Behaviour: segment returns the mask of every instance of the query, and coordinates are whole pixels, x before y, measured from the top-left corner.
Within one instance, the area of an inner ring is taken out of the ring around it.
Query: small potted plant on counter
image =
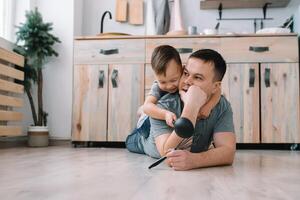
[[[31,108],[34,125],[30,126],[28,129],[28,145],[34,147],[48,146],[49,142],[49,133],[47,125],[47,114],[43,108],[43,67],[48,58],[54,56],[58,57],[58,53],[53,49],[53,45],[60,42],[59,38],[56,37],[50,33],[52,30],[52,23],[44,23],[42,17],[37,8],[26,13],[26,19],[25,23],[21,23],[16,33],[17,38],[15,51],[24,56],[26,60],[24,68],[25,73],[24,84],[24,88],[29,100]],[[37,92],[33,92],[33,85],[37,85]],[[37,94],[37,98],[33,97],[33,94]],[[37,99],[37,104],[33,101]]]

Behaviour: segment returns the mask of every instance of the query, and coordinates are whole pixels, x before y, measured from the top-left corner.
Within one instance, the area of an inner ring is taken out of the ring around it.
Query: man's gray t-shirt
[[[220,100],[216,106],[212,109],[211,113],[207,119],[197,120],[191,148],[191,152],[197,153],[198,152],[206,151],[211,143],[214,133],[223,132],[234,132],[233,117],[232,110],[230,104],[223,95]],[[148,138],[142,138],[141,142],[143,147],[146,154],[152,157],[159,158],[160,156],[156,147],[155,142],[155,138],[160,135],[168,133],[172,133],[173,128],[168,126],[164,120],[160,120],[152,118],[150,118],[151,127],[150,128],[150,134]],[[178,93],[168,94],[164,96],[158,101],[157,105],[161,108],[168,110],[176,114],[177,118],[179,118],[181,114],[183,106]]]

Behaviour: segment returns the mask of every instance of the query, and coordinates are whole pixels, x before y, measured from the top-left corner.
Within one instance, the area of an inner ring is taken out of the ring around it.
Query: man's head
[[[179,89],[187,90],[191,85],[196,85],[200,87],[208,96],[208,97],[216,91],[216,89],[220,87],[222,79],[226,71],[226,63],[222,56],[217,52],[213,50],[209,49],[201,49],[191,54],[189,58],[181,79]]]
[[[164,90],[164,91],[172,93],[176,91],[177,91],[179,82],[182,72],[182,65],[181,61],[180,56],[176,49],[171,46],[167,45],[163,45],[155,48],[152,55],[151,60],[151,62],[152,68],[155,74],[155,77],[158,82],[160,89]]]

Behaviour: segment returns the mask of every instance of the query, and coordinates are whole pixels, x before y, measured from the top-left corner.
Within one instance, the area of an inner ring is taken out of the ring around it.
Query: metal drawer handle
[[[99,53],[105,55],[118,54],[119,52],[119,50],[117,49],[109,49],[107,50],[101,49]]]
[[[249,51],[258,52],[264,52],[269,51],[269,47],[265,47],[261,46],[261,47],[250,46],[249,49]]]
[[[270,87],[270,69],[269,68],[265,68],[265,73],[264,77],[265,85],[266,87]]]
[[[254,87],[255,79],[255,70],[253,69],[249,69],[249,87]]]
[[[114,69],[111,76],[111,80],[113,88],[117,88],[118,86],[117,82],[118,74],[118,70]]]
[[[193,49],[191,48],[176,48],[176,50],[177,50],[179,54],[192,53],[193,51]]]
[[[103,88],[104,82],[104,71],[102,70],[100,70],[99,73],[98,88]]]

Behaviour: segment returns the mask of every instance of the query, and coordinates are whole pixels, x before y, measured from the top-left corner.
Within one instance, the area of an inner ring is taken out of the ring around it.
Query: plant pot
[[[28,146],[31,147],[47,147],[49,144],[49,131],[47,126],[30,126],[28,129]]]

